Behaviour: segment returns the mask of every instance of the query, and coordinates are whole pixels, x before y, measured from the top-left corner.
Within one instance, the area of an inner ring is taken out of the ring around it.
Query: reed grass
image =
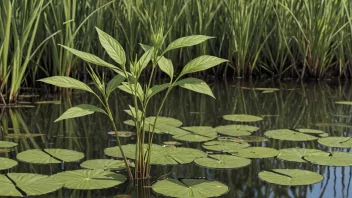
[[[108,58],[93,31],[96,26],[118,39],[128,54],[128,62],[135,59],[133,54],[139,43],[149,44],[150,39],[158,31],[167,32],[166,43],[181,37],[194,34],[210,35],[216,37],[209,44],[167,53],[168,57],[176,64],[176,71],[180,71],[185,63],[195,56],[210,54],[231,60],[222,66],[195,75],[214,75],[220,77],[242,77],[313,78],[352,78],[352,2],[345,0],[320,0],[316,1],[304,0],[300,1],[290,0],[266,0],[262,1],[250,0],[192,0],[181,1],[151,0],[147,2],[143,0],[104,0],[100,1],[84,0],[80,1],[74,0],[28,1],[12,0],[0,2],[0,92],[13,102],[22,86],[36,86],[35,81],[43,77],[57,75],[73,76],[84,80],[89,75],[81,70],[85,64],[57,45],[60,44],[83,51],[89,51],[100,57]],[[106,72],[103,68],[98,72]],[[156,76],[162,77],[160,72]]]

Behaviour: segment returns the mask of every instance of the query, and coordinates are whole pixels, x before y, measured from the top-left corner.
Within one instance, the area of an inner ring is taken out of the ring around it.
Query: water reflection
[[[334,104],[335,101],[345,100],[352,101],[351,85],[347,83],[323,83],[319,82],[306,84],[298,83],[279,83],[271,81],[263,82],[223,82],[213,83],[212,88],[217,100],[213,100],[209,97],[178,89],[173,92],[167,101],[161,115],[176,118],[184,122],[184,126],[195,126],[199,125],[216,126],[232,123],[221,118],[223,114],[245,114],[260,115],[265,117],[264,121],[256,124],[261,129],[253,135],[262,136],[265,130],[285,128],[312,128],[321,129],[333,136],[351,136],[351,129],[352,107]],[[310,164],[280,161],[276,159],[264,159],[260,160],[253,160],[250,166],[239,169],[223,171],[203,168],[192,164],[179,166],[160,166],[154,167],[152,182],[159,178],[167,177],[184,178],[204,177],[210,179],[215,179],[229,185],[230,191],[223,197],[347,197],[351,197],[351,167],[330,167],[318,166]],[[83,93],[57,95],[55,100],[60,100],[62,104],[38,104],[31,108],[1,109],[1,129],[0,138],[6,140],[8,134],[18,134],[17,138],[10,140],[20,143],[15,150],[8,152],[0,152],[0,156],[15,158],[16,153],[29,149],[38,148],[63,148],[72,149],[83,152],[88,159],[104,158],[104,148],[116,145],[115,139],[106,133],[112,130],[107,119],[103,116],[96,114],[82,118],[72,119],[54,123],[55,119],[68,108],[80,103],[91,104],[98,104],[95,98]],[[324,175],[324,180],[320,183],[308,186],[296,187],[287,187],[268,184],[260,180],[257,175],[262,170],[267,170],[273,168],[294,168],[314,171]],[[61,190],[52,194],[53,197],[112,197],[129,194],[133,197],[137,196],[135,188],[125,184],[117,188],[85,192],[81,191]],[[120,130],[134,131],[134,129],[122,123],[129,118],[123,111],[129,105],[130,97],[120,92],[116,92],[111,102],[117,119],[117,125]],[[31,172],[45,174],[55,173],[65,170],[79,169],[79,164],[52,165],[48,166],[21,163],[11,171],[17,172]],[[267,142],[250,144],[257,146],[266,146],[278,149],[295,147],[314,148],[326,151],[333,151],[342,149],[330,149],[319,145],[315,142],[290,142],[274,140]],[[148,111],[150,115],[154,115],[162,98],[157,97],[152,101]],[[251,89],[247,87],[276,87],[281,90],[268,93]],[[170,135],[158,135],[154,137],[155,144],[172,140]],[[201,144],[183,142],[182,146],[202,149]],[[124,143],[134,143],[134,137],[129,138],[122,138]],[[43,136],[34,136],[28,134],[46,134]],[[151,193],[150,197],[163,197]],[[19,136],[25,132],[26,136]]]

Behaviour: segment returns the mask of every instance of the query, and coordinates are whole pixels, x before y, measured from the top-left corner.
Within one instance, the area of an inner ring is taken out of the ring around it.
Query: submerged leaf
[[[318,139],[318,137],[317,137],[299,132],[297,132],[287,129],[280,129],[276,130],[270,130],[264,133],[264,135],[270,138],[282,140],[293,141],[310,141]]]
[[[271,158],[277,156],[279,153],[279,151],[275,149],[271,148],[263,147],[247,147],[249,148],[245,148],[238,151],[235,155],[238,156],[246,158]]]
[[[251,162],[252,161],[246,158],[239,157],[228,155],[210,155],[206,158],[199,158],[195,160],[195,163],[199,165],[207,168],[225,169],[229,169],[240,168],[249,165]]]
[[[223,117],[225,120],[241,122],[257,122],[263,120],[263,118],[257,116],[242,114],[234,114],[230,115],[224,115]]]
[[[229,188],[225,185],[217,181],[213,181],[202,179],[184,179],[180,180],[172,179],[167,179],[165,180],[159,181],[154,184],[152,188],[154,192],[161,194],[165,196],[173,197],[186,198],[198,198],[217,197],[222,195],[228,192]]]
[[[319,144],[321,144],[325,146],[337,148],[352,148],[352,138],[350,137],[328,137],[324,138],[320,138],[318,141]]]
[[[304,157],[311,156],[327,156],[330,154],[328,153],[320,150],[314,149],[296,148],[289,148],[287,149],[283,149],[279,150],[280,152],[280,153],[277,157],[282,160],[297,162],[306,162],[308,161],[304,160]]]
[[[273,169],[270,171],[263,171],[258,174],[259,178],[269,183],[288,186],[293,186],[308,185],[317,183],[323,180],[323,176],[317,173],[309,171],[297,169]]]

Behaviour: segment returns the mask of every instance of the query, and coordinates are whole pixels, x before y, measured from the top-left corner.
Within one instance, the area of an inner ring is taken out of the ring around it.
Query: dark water
[[[279,83],[270,81],[264,82],[238,82],[219,82],[211,84],[216,100],[206,96],[179,89],[173,91],[166,103],[166,107],[162,111],[161,116],[173,117],[182,121],[184,126],[216,126],[233,123],[222,119],[223,114],[247,114],[263,116],[265,120],[255,125],[261,128],[255,135],[263,136],[265,130],[285,128],[310,128],[321,129],[333,136],[351,136],[351,126],[339,126],[340,123],[351,125],[352,113],[352,107],[334,104],[335,101],[345,100],[352,101],[351,83],[328,83],[318,82],[303,84],[299,82]],[[351,167],[329,167],[298,163],[281,161],[277,159],[252,160],[250,167],[223,171],[203,168],[191,164],[179,166],[153,166],[153,176],[151,182],[163,175],[167,174],[167,177],[186,178],[201,178],[215,179],[228,185],[231,189],[224,197],[352,197],[351,176],[352,172]],[[62,148],[71,149],[83,152],[87,159],[104,158],[104,148],[116,145],[115,138],[105,133],[112,130],[106,117],[98,114],[54,123],[54,120],[70,106],[83,103],[88,104],[98,104],[97,100],[87,93],[72,93],[53,96],[46,100],[59,100],[62,104],[31,104],[35,107],[29,108],[3,109],[1,115],[1,128],[0,139],[5,140],[6,134],[11,133],[29,132],[35,134],[45,134],[45,136],[14,140],[20,143],[15,151],[8,153],[0,153],[0,156],[15,158],[16,153],[29,149],[38,148]],[[268,184],[260,180],[257,175],[261,170],[268,170],[273,168],[295,168],[314,171],[323,174],[325,179],[320,183],[313,185],[297,187],[287,187]],[[126,184],[116,188],[93,191],[81,191],[61,190],[43,197],[113,197],[117,195],[130,194],[136,198],[136,192]],[[120,92],[116,92],[111,102],[117,121],[119,130],[134,130],[122,123],[130,117],[122,111],[130,105],[130,97]],[[15,172],[29,172],[45,174],[55,173],[63,170],[73,170],[79,168],[79,164],[65,164],[64,168],[59,165],[50,166],[34,165],[21,163],[10,171]],[[298,143],[272,140],[265,143],[252,143],[252,145],[273,147],[277,149],[295,147],[315,148],[327,151],[336,150],[318,145],[316,141]],[[280,91],[269,93],[245,89],[242,87],[278,87]],[[154,98],[148,110],[150,117],[156,113],[161,98]],[[155,135],[154,144],[173,139],[168,135]],[[200,144],[183,142],[182,146],[202,149]],[[124,138],[124,144],[135,142],[133,138]],[[164,197],[151,193],[149,197]],[[349,148],[341,151],[351,152]],[[322,125],[317,126],[316,123],[325,123]],[[32,99],[23,99],[27,102]]]

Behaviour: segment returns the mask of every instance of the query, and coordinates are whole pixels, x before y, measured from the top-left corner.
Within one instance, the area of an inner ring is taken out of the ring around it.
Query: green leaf
[[[4,175],[0,175],[0,196],[14,196],[21,197],[22,195],[16,188],[12,182]]]
[[[191,126],[189,127],[183,127],[181,128],[185,130],[185,132],[186,133],[173,136],[174,139],[183,141],[194,142],[203,142],[215,139],[217,137],[217,133],[216,133],[214,128],[213,127],[205,126]]]
[[[160,58],[158,62],[159,68],[164,72],[172,79],[174,74],[174,68],[171,60],[166,58],[164,56],[160,57]]]
[[[199,198],[218,197],[228,192],[229,188],[225,185],[217,181],[212,181],[204,179],[183,179],[180,181],[176,179],[172,179],[168,179],[159,181],[154,184],[152,188],[155,192],[163,195],[169,197],[192,198]]]
[[[118,41],[113,38],[113,37],[96,27],[97,33],[98,31],[99,39],[101,44],[107,52],[112,59],[122,66],[126,64],[126,59],[125,52],[123,48]]]
[[[28,163],[39,164],[58,164],[64,162],[68,163],[69,162],[75,162],[80,160],[84,158],[84,154],[83,153],[72,150],[62,149],[44,149],[44,151],[37,149],[30,149],[17,154],[16,158],[21,161]]]
[[[12,148],[18,145],[17,143],[6,141],[0,141],[0,148]]]
[[[216,132],[217,132],[223,135],[234,136],[248,136],[252,134],[254,132],[258,130],[259,130],[259,128],[254,126],[246,125],[225,125],[223,126],[219,126],[215,128]]]
[[[263,171],[258,174],[260,179],[261,179],[269,183],[288,186],[293,186],[308,185],[317,183],[323,180],[323,176],[315,172],[297,169],[273,169],[269,171]]]
[[[73,78],[64,76],[52,76],[54,77],[50,77],[38,80],[39,81],[49,84],[54,85],[59,87],[68,88],[74,89],[87,91],[91,93],[95,93],[94,92],[89,86],[82,82]]]
[[[339,101],[335,102],[336,104],[347,105],[352,105],[352,101]]]
[[[147,66],[150,61],[154,51],[154,48],[152,48],[150,49],[143,54],[141,58],[140,58],[136,64],[136,68],[137,67],[135,72],[136,72],[140,73],[146,66],[147,68]]]
[[[95,159],[93,160],[89,160],[82,163],[79,165],[83,168],[90,169],[97,169],[112,170],[116,171],[117,170],[122,170],[127,169],[123,160],[102,159]]]
[[[202,166],[207,168],[226,169],[232,169],[239,168],[247,166],[251,163],[251,160],[249,159],[235,156],[220,154],[222,155],[210,155],[206,158],[199,158],[194,161],[197,165]]]
[[[113,76],[115,77],[109,81],[106,88],[106,94],[109,98],[109,96],[122,82],[126,79],[124,76],[120,75],[115,75],[117,76]]]
[[[169,83],[165,83],[165,84],[158,85],[154,85],[151,89],[149,89],[147,96],[147,98],[150,98],[156,94],[168,88],[169,87]]]
[[[203,81],[199,79],[195,78],[188,78],[181,80],[175,83],[176,87],[178,85],[183,88],[193,91],[198,93],[205,94],[214,98],[216,98],[215,97],[212,92],[212,91],[208,85]]]
[[[321,144],[325,146],[337,148],[352,148],[352,138],[350,137],[328,137],[324,138],[320,138],[318,141],[319,144]]]
[[[214,38],[214,37],[207,36],[203,35],[193,35],[191,36],[182,37],[178,39],[177,39],[168,45],[168,46],[165,50],[165,52],[175,49],[185,47],[193,46],[201,43],[209,39]]]
[[[227,62],[227,60],[216,57],[215,56],[203,55],[192,60],[184,67],[180,75],[181,76],[185,75],[186,74],[202,71],[208,69],[224,62]]]
[[[246,142],[242,142],[224,141],[209,141],[211,142],[206,142],[202,145],[204,149],[215,151],[233,153],[235,153],[244,148],[250,147],[250,145]]]
[[[102,169],[97,169],[93,170],[78,170],[61,172],[55,175],[53,175],[54,178],[63,183],[64,183],[64,188],[81,190],[85,190],[104,189],[113,187],[122,184],[126,179],[127,178],[123,175],[114,173],[114,172],[109,171],[105,171]]]
[[[144,98],[144,92],[139,82],[138,84],[137,82],[137,88],[135,88],[136,86],[134,84],[130,84],[126,82],[122,82],[122,85],[118,86],[119,89],[123,91],[132,95],[136,95],[142,102]]]
[[[331,152],[331,155],[323,156],[308,156],[304,157],[304,159],[314,164],[322,165],[327,166],[352,166],[352,154],[348,152]]]
[[[275,149],[266,147],[249,147],[242,149],[237,152],[236,155],[237,156],[247,158],[271,158],[277,156],[279,153],[279,151]]]
[[[70,108],[65,112],[57,119],[53,122],[57,122],[65,119],[69,119],[73,118],[80,117],[87,115],[93,114],[94,112],[98,112],[106,114],[106,112],[102,109],[92,105],[86,104],[82,104],[74,107]]]
[[[85,61],[96,65],[107,67],[113,69],[122,71],[121,70],[121,69],[111,64],[106,62],[98,57],[92,54],[85,52],[80,51],[63,45],[59,45],[61,46],[69,51],[73,54],[79,57]]]
[[[9,169],[17,165],[19,163],[16,161],[8,158],[4,158],[0,157],[0,170],[4,170]]]
[[[290,148],[286,149],[281,149],[280,151],[279,149],[280,153],[277,157],[282,160],[297,162],[302,162],[304,163],[308,161],[304,160],[304,157],[311,156],[329,156],[329,153],[320,150],[314,149],[296,148]]]
[[[287,129],[278,129],[276,130],[270,130],[264,133],[264,135],[270,138],[282,140],[291,141],[312,141],[318,139],[318,137],[299,132],[297,132]]]
[[[263,118],[257,116],[242,114],[232,114],[228,115],[224,115],[223,117],[225,120],[241,122],[255,122],[263,120]]]

